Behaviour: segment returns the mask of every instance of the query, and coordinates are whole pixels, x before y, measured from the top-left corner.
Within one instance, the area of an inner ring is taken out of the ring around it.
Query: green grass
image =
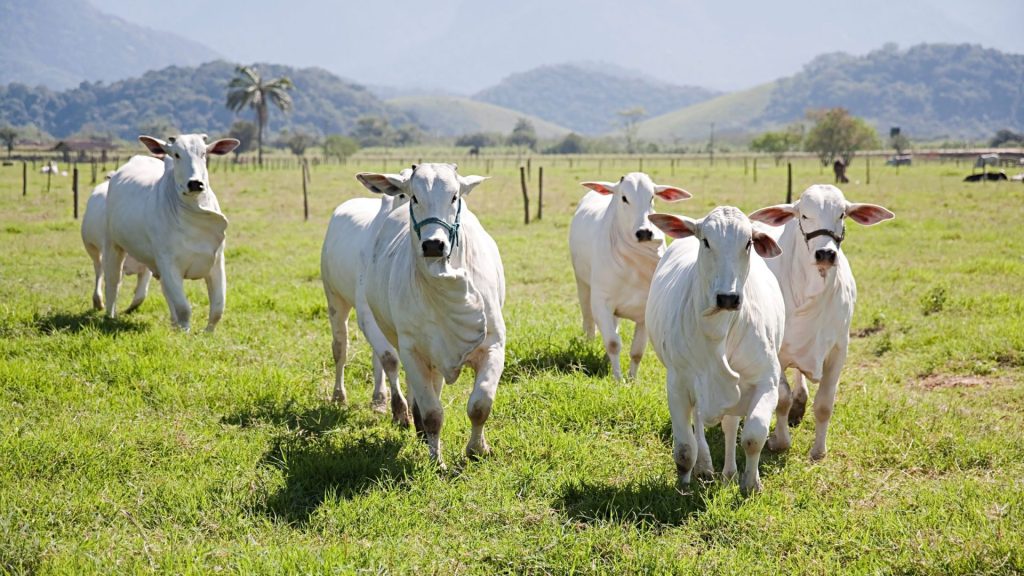
[[[304,224],[298,171],[214,172],[212,180],[228,219],[228,309],[215,334],[175,332],[157,284],[138,313],[111,322],[91,310],[91,268],[72,218],[67,179],[56,179],[48,196],[41,176],[32,174],[27,198],[20,196],[20,166],[0,168],[0,481],[0,571],[15,573],[352,573],[356,572],[493,573],[1010,573],[1024,571],[1024,415],[1023,187],[1014,183],[964,185],[952,166],[923,165],[897,171],[875,167],[870,185],[855,182],[844,187],[849,199],[886,205],[898,219],[869,229],[851,225],[844,248],[856,272],[860,296],[825,462],[810,464],[811,421],[795,429],[792,451],[762,458],[763,494],[744,500],[735,484],[676,486],[662,368],[649,350],[637,382],[612,382],[599,343],[583,341],[567,247],[568,223],[584,179],[614,179],[637,162],[585,159],[573,163],[533,158],[546,166],[544,220],[523,226],[517,169],[501,164],[468,200],[501,248],[507,276],[508,361],[487,430],[494,454],[476,463],[464,460],[470,371],[443,391],[446,473],[435,472],[415,436],[370,410],[370,355],[364,338],[354,335],[348,374],[349,409],[328,403],[332,374],[328,321],[319,279],[319,248],[332,207],[364,192],[351,176],[356,170],[381,170],[380,163],[314,169],[310,191],[312,219]],[[762,167],[755,185],[740,163],[682,161],[672,178],[667,161],[645,165],[658,182],[678,184],[695,194],[691,201],[660,208],[699,217],[718,204],[734,204],[747,211],[783,200],[785,168]],[[205,324],[207,300],[202,282],[188,283],[197,327]],[[809,162],[795,166],[796,190],[829,176]],[[716,429],[708,433],[717,470],[722,466],[722,435]],[[864,164],[857,160],[850,177],[863,179]],[[482,164],[462,163],[462,173],[480,172]]]

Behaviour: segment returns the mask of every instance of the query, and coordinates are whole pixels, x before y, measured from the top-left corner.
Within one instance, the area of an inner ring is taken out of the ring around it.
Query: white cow
[[[210,314],[206,331],[212,331],[223,314],[226,292],[226,278],[224,270],[224,238],[228,221],[222,213],[209,182],[206,161],[206,154],[226,155],[240,143],[230,137],[207,144],[205,133],[168,138],[167,142],[141,135],[140,140],[153,154],[162,155],[162,159],[136,156],[118,170],[110,181],[107,202],[107,231],[103,253],[107,316],[114,317],[123,261],[127,253],[152,270],[161,283],[173,323],[186,331],[190,329],[191,309],[184,290],[184,279],[202,279],[206,281],[210,302]]]
[[[595,337],[595,322],[601,333],[615,380],[622,380],[620,361],[621,339],[618,334],[619,317],[632,320],[636,325],[630,352],[629,378],[635,377],[647,343],[647,334],[644,315],[652,274],[665,249],[664,235],[649,223],[648,216],[654,213],[653,206],[655,196],[670,202],[691,198],[691,194],[677,187],[655,184],[647,174],[636,172],[622,177],[618,183],[602,182],[581,182],[591,190],[580,202],[570,225],[570,249],[583,319],[583,329],[589,339]]]
[[[476,370],[474,386],[466,409],[473,428],[465,453],[472,458],[491,452],[483,432],[503,369],[506,337],[502,310],[505,294],[505,281],[501,259],[496,245],[469,209],[465,198],[485,177],[459,175],[454,164],[420,164],[409,175],[362,173],[356,176],[370,191],[389,195],[408,194],[410,208],[391,211],[376,234],[370,263],[365,270],[362,287],[373,316],[389,342],[396,347],[408,378],[415,428],[425,438],[432,459],[443,467],[440,438],[444,415],[440,397],[444,382],[454,382],[466,364]]]
[[[94,268],[94,276],[93,305],[96,310],[103,310],[102,288],[103,284],[102,252],[106,230],[106,204],[109,181],[104,181],[95,187],[87,203],[82,221],[81,234],[84,246],[92,260]],[[133,299],[125,313],[130,313],[139,307],[146,298],[152,273],[150,270],[130,256],[126,256],[123,267],[123,273],[127,275],[138,274],[138,280]]]
[[[798,371],[795,378],[796,390],[793,394],[783,374],[781,382],[775,431],[767,446],[774,451],[787,450],[791,443],[789,426],[799,424],[804,414],[808,393],[804,376],[820,384],[814,400],[816,437],[809,456],[814,461],[826,456],[826,433],[833,411],[839,376],[846,360],[850,328],[856,296],[856,285],[850,265],[840,248],[845,235],[845,221],[847,217],[861,224],[872,225],[895,216],[881,205],[849,203],[841,191],[832,185],[814,185],[805,190],[797,202],[764,208],[750,215],[751,219],[775,226],[786,225],[772,231],[784,253],[782,257],[770,262],[769,267],[778,279],[785,300],[786,328],[780,356],[781,368],[795,367]]]
[[[762,259],[778,256],[780,249],[770,236],[754,227],[744,214],[734,207],[717,207],[701,221],[664,214],[651,215],[649,220],[675,239],[658,266],[652,281],[646,316],[654,349],[667,369],[667,391],[673,431],[673,455],[681,481],[688,483],[694,468],[699,476],[710,476],[714,471],[703,427],[721,421],[725,436],[724,476],[731,479],[736,473],[735,449],[739,418],[745,418],[741,441],[747,460],[740,486],[744,495],[761,490],[758,465],[778,396],[779,367],[778,356],[784,330],[784,306],[779,286]]]
[[[372,346],[374,383],[372,406],[376,411],[384,411],[387,400],[387,394],[383,384],[385,370],[390,387],[393,420],[404,427],[409,425],[407,405],[398,383],[398,354],[382,334],[366,304],[366,299],[359,289],[361,276],[371,258],[370,252],[377,230],[393,208],[406,205],[406,194],[379,198],[356,198],[339,205],[334,212],[328,227],[321,254],[321,273],[333,335],[332,350],[336,368],[333,401],[347,403],[344,381],[344,370],[347,362],[348,318],[351,309],[356,307],[358,324]]]

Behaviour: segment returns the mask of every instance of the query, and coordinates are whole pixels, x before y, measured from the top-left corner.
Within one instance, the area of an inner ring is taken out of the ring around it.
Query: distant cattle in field
[[[976,160],[974,166],[979,169],[988,165],[997,165],[999,162],[999,153],[990,153],[988,154],[982,154],[978,156]]]
[[[838,158],[833,164],[833,169],[836,183],[848,183],[849,181],[846,175],[846,165],[844,161]]]
[[[908,166],[912,165],[912,156],[908,154],[906,155],[897,155],[890,157],[886,160],[886,165],[893,166]]]
[[[964,182],[976,182],[988,180],[989,181],[1004,181],[1009,179],[1004,170],[997,172],[990,172],[971,174],[964,178]]]

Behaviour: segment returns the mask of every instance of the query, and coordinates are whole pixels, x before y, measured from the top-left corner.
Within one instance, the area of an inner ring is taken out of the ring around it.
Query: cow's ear
[[[144,135],[139,136],[139,141],[153,154],[160,157],[168,153],[166,149],[167,144],[159,139]]]
[[[751,220],[764,223],[773,226],[779,226],[785,223],[794,217],[798,213],[794,204],[781,204],[764,208],[754,212],[747,217]]]
[[[404,174],[397,174],[365,173],[356,174],[356,179],[372,192],[392,196],[407,192],[408,182],[409,177]]]
[[[616,183],[592,181],[581,182],[581,185],[592,190],[604,195],[609,195],[615,192]]]
[[[650,221],[667,235],[676,239],[688,237],[697,235],[699,228],[699,222],[686,217],[660,213],[657,213],[647,216]]]
[[[224,155],[232,151],[240,144],[239,140],[232,138],[224,138],[209,144],[206,148],[208,154],[220,155]]]
[[[489,178],[489,177],[474,175],[470,175],[466,176],[457,176],[461,187],[460,194],[464,196],[469,194],[475,187]]]
[[[774,258],[782,254],[782,250],[772,236],[754,227],[752,234],[752,243],[757,253],[763,258]]]
[[[668,202],[674,202],[691,198],[692,194],[680,188],[666,185],[655,185],[655,193],[659,198]]]
[[[881,206],[872,204],[856,203],[849,203],[846,208],[845,212],[847,216],[862,225],[873,225],[886,220],[892,219],[896,216],[891,211]]]

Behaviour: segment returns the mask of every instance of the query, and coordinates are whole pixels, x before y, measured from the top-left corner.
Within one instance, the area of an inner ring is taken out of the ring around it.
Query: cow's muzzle
[[[836,261],[837,253],[834,249],[819,249],[814,252],[816,264],[820,266],[834,266]]]
[[[432,239],[421,242],[422,252],[424,257],[431,258],[437,258],[444,257],[446,245],[442,240]]]
[[[650,229],[642,228],[635,232],[636,237],[639,242],[645,242],[653,240],[653,233]]]
[[[737,293],[720,293],[716,295],[716,305],[719,309],[728,310],[736,310],[740,307],[741,299],[740,295]]]
[[[189,192],[203,192],[205,189],[205,185],[203,181],[199,180],[189,180],[187,184],[187,188]]]

